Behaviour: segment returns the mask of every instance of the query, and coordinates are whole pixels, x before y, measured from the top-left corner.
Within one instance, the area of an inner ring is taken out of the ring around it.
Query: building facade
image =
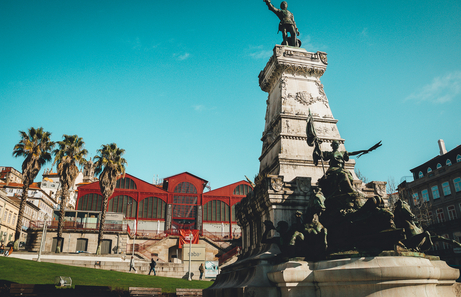
[[[414,181],[410,182],[404,182],[399,185],[399,194],[400,198],[408,201],[414,214],[426,229],[446,238],[453,239],[461,242],[461,145],[449,151],[446,150],[443,140],[439,140],[440,154],[424,163],[410,170],[413,175]],[[454,265],[461,265],[461,249],[441,242],[435,242],[432,253],[438,255],[449,264]]]
[[[153,231],[162,232],[170,230],[191,229],[199,230],[203,234],[208,232],[225,234],[230,238],[240,235],[240,229],[236,222],[235,213],[235,205],[252,190],[249,183],[245,181],[237,182],[211,191],[205,192],[208,181],[187,172],[164,178],[162,185],[154,185],[141,180],[129,174],[119,178],[113,195],[109,198],[107,211],[123,213],[131,229],[135,230],[139,233],[147,233]],[[88,184],[84,184],[79,187],[76,210],[101,211],[103,198],[101,194],[98,181]]]
[[[14,240],[15,232],[16,228],[19,205],[18,203],[13,201],[7,197],[6,192],[0,188],[0,242],[5,245],[9,242]]]

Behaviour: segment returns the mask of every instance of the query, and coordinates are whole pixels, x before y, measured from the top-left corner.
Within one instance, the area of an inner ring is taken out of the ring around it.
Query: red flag
[[[180,249],[185,244],[189,244],[190,240],[190,235],[192,235],[192,244],[198,244],[199,242],[199,230],[185,230],[181,229],[180,232],[180,236],[178,246]]]

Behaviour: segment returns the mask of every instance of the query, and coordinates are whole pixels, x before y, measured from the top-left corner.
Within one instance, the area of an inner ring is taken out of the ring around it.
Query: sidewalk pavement
[[[116,257],[117,256],[102,256],[87,254],[43,254],[42,252],[41,259],[49,259],[70,260],[93,261],[116,262],[129,262],[131,256],[127,256],[125,260],[120,256]],[[13,252],[10,257],[27,260],[36,260],[38,256],[38,253],[32,252],[24,252],[18,251],[20,252]]]

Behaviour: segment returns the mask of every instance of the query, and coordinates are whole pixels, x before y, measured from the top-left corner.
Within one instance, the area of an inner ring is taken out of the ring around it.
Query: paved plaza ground
[[[61,260],[84,261],[94,261],[117,262],[125,262],[129,264],[130,256],[126,256],[125,260],[121,255],[117,256],[105,256],[90,254],[58,254],[54,253],[50,254],[43,254],[42,252],[41,259],[51,259],[55,260],[57,259]],[[20,251],[18,252],[14,252],[10,257],[27,260],[36,260],[39,254],[35,252],[28,252]]]

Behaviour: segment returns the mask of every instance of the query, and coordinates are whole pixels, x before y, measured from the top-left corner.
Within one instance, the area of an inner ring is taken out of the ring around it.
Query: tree
[[[399,198],[399,194],[397,191],[397,186],[394,177],[390,176],[387,181],[386,188],[386,192],[388,195],[388,205],[389,209],[393,212],[395,207],[394,206],[396,202],[401,198]]]
[[[23,131],[19,131],[21,139],[14,147],[13,152],[13,157],[26,157],[22,165],[23,186],[15,234],[15,239],[14,248],[16,251],[19,247],[19,241],[22,227],[25,205],[27,199],[28,189],[30,185],[31,185],[41,169],[41,167],[52,159],[51,152],[54,146],[54,142],[50,140],[51,133],[44,131],[42,127],[36,129],[32,127],[28,129],[28,133]]]
[[[363,183],[367,184],[365,183],[368,183],[368,179],[363,175],[357,167],[355,167],[355,173],[359,180],[360,179]]]
[[[57,173],[59,177],[61,185],[61,198],[59,219],[58,223],[56,253],[60,253],[63,239],[62,237],[64,216],[65,216],[65,208],[69,195],[69,191],[73,184],[74,184],[79,172],[77,165],[84,165],[86,161],[85,157],[88,152],[84,147],[84,143],[81,137],[74,135],[69,136],[64,134],[63,136],[63,140],[57,142],[58,148],[52,152],[55,156],[53,165],[57,163]]]
[[[107,208],[108,199],[113,193],[115,189],[118,176],[125,173],[126,160],[122,157],[126,150],[117,147],[116,143],[112,143],[107,145],[102,145],[101,149],[97,150],[97,154],[94,159],[95,161],[95,173],[96,175],[100,174],[99,179],[100,190],[103,195],[103,203],[98,236],[98,241],[97,254],[101,255],[101,246],[103,238],[105,219]]]

